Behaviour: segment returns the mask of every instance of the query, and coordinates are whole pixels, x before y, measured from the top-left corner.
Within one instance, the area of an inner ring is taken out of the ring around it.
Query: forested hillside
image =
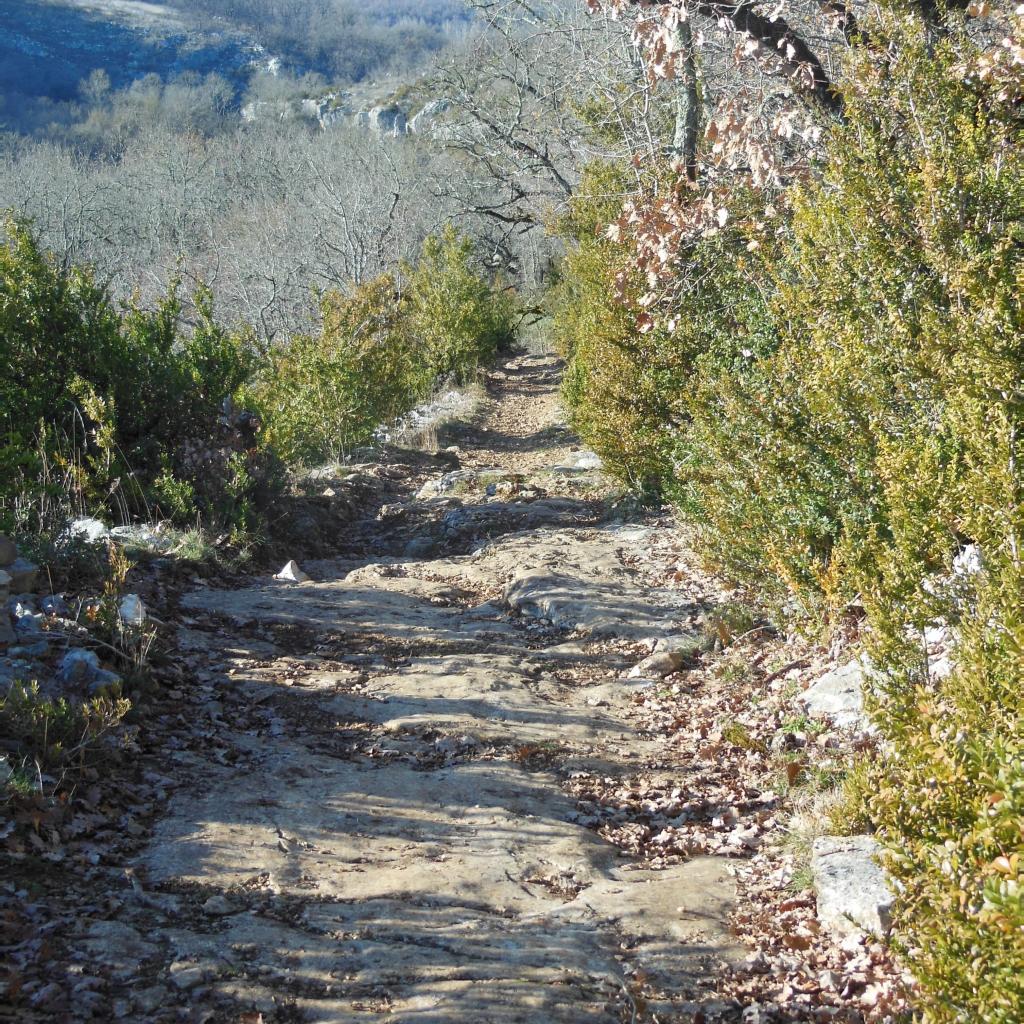
[[[104,13],[115,49],[171,37],[193,65],[123,63],[111,52],[74,81],[6,77],[0,157],[0,439],[0,655],[0,831],[20,875],[5,897],[13,961],[0,1001],[55,1015],[73,1005],[63,981],[45,997],[40,938],[93,911],[34,894],[33,858],[151,871],[156,894],[99,922],[126,928],[170,1010],[147,1005],[140,974],[97,973],[96,1020],[120,999],[123,1019],[302,1020],[354,1021],[370,1009],[404,1020],[1018,1023],[1024,1019],[1024,578],[1019,547],[1024,526],[1024,8],[980,0],[889,4],[602,0],[275,3],[271,0],[186,0],[172,11]],[[151,790],[176,791],[165,815],[149,800],[108,797],[137,831],[122,847],[82,846],[107,791],[129,792],[137,754]],[[7,41],[35,69],[43,5],[17,0]],[[274,835],[261,862],[251,772],[295,786],[265,782]],[[60,970],[84,960],[97,935],[72,928]],[[169,750],[190,751],[173,786],[156,783]],[[137,617],[130,579],[169,609]],[[195,913],[179,933],[161,915],[167,897]],[[229,934],[230,971],[212,953],[208,929]],[[435,418],[447,401],[477,413],[452,427]],[[74,7],[93,39],[102,15]],[[289,972],[311,946],[303,984]]]

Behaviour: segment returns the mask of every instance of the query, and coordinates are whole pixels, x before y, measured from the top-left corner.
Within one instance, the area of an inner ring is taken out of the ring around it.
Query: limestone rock
[[[701,654],[712,649],[713,645],[713,638],[706,636],[699,636],[692,634],[676,634],[657,639],[654,646],[654,653],[665,652],[680,655],[684,659],[696,658]]]
[[[71,521],[63,532],[66,539],[81,540],[91,543],[97,543],[107,539],[110,534],[108,527],[98,519],[87,517],[83,517]]]
[[[203,912],[210,916],[227,916],[236,912],[235,906],[224,896],[220,894],[214,894],[207,899],[203,905]]]
[[[395,105],[374,107],[369,113],[369,126],[371,130],[381,135],[388,135],[396,137],[406,134],[407,122],[405,112]]]
[[[869,723],[864,708],[863,690],[871,667],[865,656],[823,675],[809,686],[799,697],[811,717],[831,720],[837,727],[859,730],[867,730]]]
[[[404,556],[410,558],[422,558],[427,557],[434,553],[436,546],[435,542],[432,538],[425,536],[413,538],[406,546],[404,550]]]
[[[140,963],[152,957],[159,952],[159,947],[146,939],[135,928],[114,920],[100,920],[90,925],[83,946],[100,963],[113,969],[115,975],[123,977],[137,973]]]
[[[887,933],[891,925],[892,894],[887,884],[887,875],[876,859],[881,849],[872,836],[849,837],[822,837],[813,842],[811,865],[818,902],[818,918],[822,925],[843,936],[865,932],[883,935]]]
[[[577,578],[561,573],[521,572],[516,574],[505,588],[503,600],[507,607],[525,616],[548,621],[558,628],[576,628],[587,631],[596,636],[613,635],[637,639],[668,630],[663,609],[658,609],[658,594],[610,582]]]
[[[976,574],[982,570],[983,564],[981,549],[977,544],[971,544],[964,547],[953,559],[953,574],[957,577],[966,577]]]
[[[413,134],[421,134],[430,131],[438,117],[450,109],[450,101],[442,98],[427,103],[411,120],[408,127],[409,132]]]
[[[440,477],[429,480],[421,487],[416,496],[419,501],[462,490],[469,490],[478,485],[485,488],[487,484],[522,479],[518,475],[503,469],[490,468],[486,469],[474,469],[456,470],[445,474]]]
[[[184,961],[176,961],[169,966],[170,979],[174,986],[182,991],[187,991],[197,987],[210,977],[211,973],[208,968],[203,965]]]

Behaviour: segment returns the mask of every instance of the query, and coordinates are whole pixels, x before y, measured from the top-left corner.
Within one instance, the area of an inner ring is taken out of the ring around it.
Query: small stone
[[[195,988],[207,978],[207,971],[203,966],[186,961],[176,961],[169,966],[170,981],[180,990],[185,991]]]
[[[88,683],[95,679],[100,671],[99,657],[92,651],[80,649],[74,649],[65,654],[58,669],[58,676],[63,682],[74,683]]]
[[[125,624],[139,628],[145,624],[147,617],[146,609],[140,597],[134,594],[129,594],[124,597],[119,605],[119,613],[122,620]]]
[[[279,573],[274,576],[274,579],[284,581],[298,583],[308,582],[311,578],[301,570],[296,561],[290,560]]]
[[[18,557],[18,549],[12,540],[5,536],[0,535],[0,567],[5,567],[15,562]]]
[[[205,913],[211,916],[225,916],[235,913],[236,909],[226,897],[220,894],[215,894],[208,898],[204,903],[202,908]]]
[[[686,656],[679,652],[662,651],[651,655],[644,659],[630,670],[627,677],[631,679],[642,678],[663,678],[681,669],[686,661]]]
[[[595,452],[584,452],[578,456],[575,462],[575,468],[587,471],[598,471],[604,468],[603,460]]]
[[[842,982],[842,978],[837,972],[830,970],[824,970],[818,977],[818,984],[822,989],[832,991],[838,991]]]
[[[656,653],[665,652],[679,654],[688,659],[695,658],[710,648],[711,644],[706,638],[682,634],[684,635],[672,635],[661,638],[655,644],[654,649]]]

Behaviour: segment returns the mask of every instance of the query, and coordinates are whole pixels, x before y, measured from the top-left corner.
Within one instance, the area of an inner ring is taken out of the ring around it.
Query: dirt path
[[[734,886],[724,858],[700,857],[656,871],[641,868],[598,835],[568,791],[578,772],[614,779],[676,768],[663,742],[636,734],[629,715],[634,697],[652,682],[623,678],[643,639],[687,635],[698,610],[676,591],[650,590],[629,568],[662,525],[619,522],[605,482],[559,419],[557,363],[544,357],[520,357],[493,375],[482,420],[457,435],[461,468],[438,476],[339,539],[339,548],[375,554],[305,565],[314,581],[190,594],[183,654],[201,664],[203,747],[170,752],[179,785],[134,868],[134,897],[71,941],[121,985],[117,1020],[284,1021],[354,1022],[385,1018],[410,1024],[691,1021],[697,996],[720,962],[736,954],[726,926]]]

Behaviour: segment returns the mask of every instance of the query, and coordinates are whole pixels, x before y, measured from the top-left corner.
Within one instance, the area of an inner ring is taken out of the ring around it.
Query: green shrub
[[[878,674],[871,705],[888,743],[867,808],[889,847],[899,894],[896,912],[897,944],[921,987],[921,1009],[927,1021],[1008,1024],[1024,1014],[1024,913],[1019,855],[1024,848],[1024,723],[1019,692],[1024,670],[1024,596],[1019,549],[1024,513],[1021,502],[1024,239],[1024,154],[1017,119],[981,81],[966,81],[963,66],[976,51],[967,36],[953,32],[936,44],[912,21],[895,19],[875,28],[892,58],[881,63],[879,47],[856,51],[848,69],[846,123],[835,132],[823,178],[793,195],[792,240],[771,270],[775,319],[787,327],[778,349],[744,375],[707,376],[688,404],[695,424],[683,444],[709,470],[686,483],[720,559],[734,574],[789,596],[801,610],[835,618],[858,593],[868,615],[869,646]],[[929,675],[922,630],[940,621],[957,637],[951,676]],[[953,556],[968,540],[979,546],[984,570],[949,583]]]
[[[554,227],[569,245],[548,300],[552,318],[552,338],[567,362],[562,391],[571,425],[603,459],[608,469],[642,492],[656,486],[664,471],[664,442],[674,415],[675,398],[662,358],[664,334],[640,334],[635,306],[640,293],[639,283],[629,269],[629,248],[606,237],[602,230],[617,214],[628,173],[611,165],[595,163],[588,167],[566,213]]]
[[[510,291],[492,283],[474,268],[472,261],[472,242],[449,227],[440,236],[427,239],[415,268],[406,268],[409,330],[425,356],[427,373],[433,379],[451,379],[458,383],[468,382],[479,366],[492,360],[499,351],[510,346],[514,338],[516,305]]]
[[[350,296],[331,291],[322,299],[322,331],[317,335],[297,337],[275,351],[247,398],[259,408],[268,426],[266,440],[287,462],[308,464],[325,459],[337,459],[371,439],[376,428],[407,411],[443,379],[464,382],[515,335],[515,303],[504,290],[492,285],[472,267],[470,243],[449,230],[439,239],[428,239],[418,265],[404,269],[407,280],[404,290],[393,275],[384,275],[355,289]]]
[[[427,388],[427,378],[418,351],[408,330],[408,300],[399,295],[395,280],[387,274],[356,289],[350,297],[330,292],[322,302],[323,327],[320,335],[296,337],[272,353],[270,366],[255,386],[252,397],[267,423],[267,441],[289,463],[311,463],[325,459],[340,459],[352,448],[368,441],[379,424],[406,411]]]
[[[698,471],[682,442],[691,425],[690,394],[704,376],[714,379],[736,368],[744,369],[753,357],[776,344],[774,326],[764,300],[757,273],[762,257],[749,254],[746,232],[737,226],[697,243],[686,252],[685,271],[675,285],[680,315],[652,324],[639,305],[647,284],[631,266],[629,245],[609,239],[603,228],[616,216],[629,173],[598,163],[588,168],[579,189],[557,229],[570,244],[551,298],[554,340],[568,360],[563,393],[573,426],[602,457],[609,469],[639,490],[669,489],[681,503],[688,501],[684,481]],[[737,207],[754,203],[753,197],[738,196]]]
[[[259,358],[249,337],[225,331],[214,320],[211,295],[201,288],[193,298],[191,330],[181,330],[182,308],[175,288],[152,312],[131,305],[116,311],[105,288],[96,283],[88,268],[60,266],[39,247],[26,227],[7,220],[4,244],[0,244],[0,455],[0,517],[6,526],[53,526],[69,514],[104,510],[119,518],[151,514],[150,499],[160,494],[150,486],[169,471],[196,485],[196,504],[186,511],[176,501],[172,510],[184,520],[217,513],[220,494],[210,490],[210,473],[188,461],[189,448],[219,443],[222,407],[251,376]]]
[[[14,682],[0,699],[0,736],[17,741],[20,756],[43,771],[51,773],[84,765],[98,752],[106,738],[116,729],[130,709],[129,701],[122,698],[98,697],[80,705],[73,704],[64,699],[50,700],[40,695],[37,684],[25,684]]]

